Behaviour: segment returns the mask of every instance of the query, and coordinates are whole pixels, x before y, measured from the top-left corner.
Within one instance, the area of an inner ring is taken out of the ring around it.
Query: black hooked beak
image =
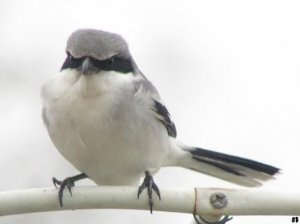
[[[88,57],[84,59],[81,66],[81,71],[83,75],[88,75],[96,72],[97,70],[97,68],[93,65],[92,60]]]

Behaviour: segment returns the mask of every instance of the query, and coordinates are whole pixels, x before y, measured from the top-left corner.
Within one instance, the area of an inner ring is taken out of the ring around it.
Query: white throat
[[[55,101],[59,99],[64,95],[68,95],[73,97],[86,98],[93,97],[107,93],[117,91],[123,88],[132,88],[131,83],[140,78],[140,76],[137,76],[131,73],[124,74],[112,71],[103,71],[99,73],[95,74],[83,75],[78,71],[74,69],[67,69],[62,71],[57,74],[42,87],[42,96],[47,103],[48,100]]]

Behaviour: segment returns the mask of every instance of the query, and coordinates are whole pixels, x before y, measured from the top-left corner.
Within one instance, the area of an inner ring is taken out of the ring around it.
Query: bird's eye
[[[72,56],[70,52],[68,50],[67,55],[67,57],[70,61],[71,62],[77,59],[73,56]]]
[[[82,63],[85,58],[86,57],[77,58],[71,55],[71,54],[68,50],[67,52],[67,57],[61,69],[61,70],[69,68],[76,68],[76,69],[80,68],[80,67]]]
[[[112,57],[108,59],[109,63],[112,64],[115,62],[115,57]]]
[[[68,57],[71,62],[74,58],[70,53],[68,53]]]

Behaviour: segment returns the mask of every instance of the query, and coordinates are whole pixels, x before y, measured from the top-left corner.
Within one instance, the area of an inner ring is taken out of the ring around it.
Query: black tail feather
[[[233,174],[236,175],[240,176],[244,176],[246,175],[242,174],[235,170],[223,164],[214,162],[215,161],[211,161],[197,157],[192,157],[198,161],[214,166],[220,169]]]
[[[279,172],[280,170],[279,168],[269,165],[252,160],[236,156],[226,154],[200,148],[191,148],[186,151],[188,151],[192,154],[194,159],[201,161],[219,168],[225,171],[238,175],[244,175],[237,171],[219,163],[218,162],[221,162],[227,164],[239,165],[253,170],[265,173],[271,175],[273,175]]]

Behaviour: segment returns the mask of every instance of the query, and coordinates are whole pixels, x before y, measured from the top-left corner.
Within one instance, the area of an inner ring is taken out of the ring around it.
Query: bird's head
[[[66,51],[67,57],[61,69],[61,70],[70,69],[74,69],[78,70],[81,74],[86,75],[97,74],[102,71],[113,71],[125,74],[127,73],[134,72],[136,66],[130,54],[127,43],[120,35],[112,33],[99,30],[89,29],[80,29],[71,34],[67,42]]]

